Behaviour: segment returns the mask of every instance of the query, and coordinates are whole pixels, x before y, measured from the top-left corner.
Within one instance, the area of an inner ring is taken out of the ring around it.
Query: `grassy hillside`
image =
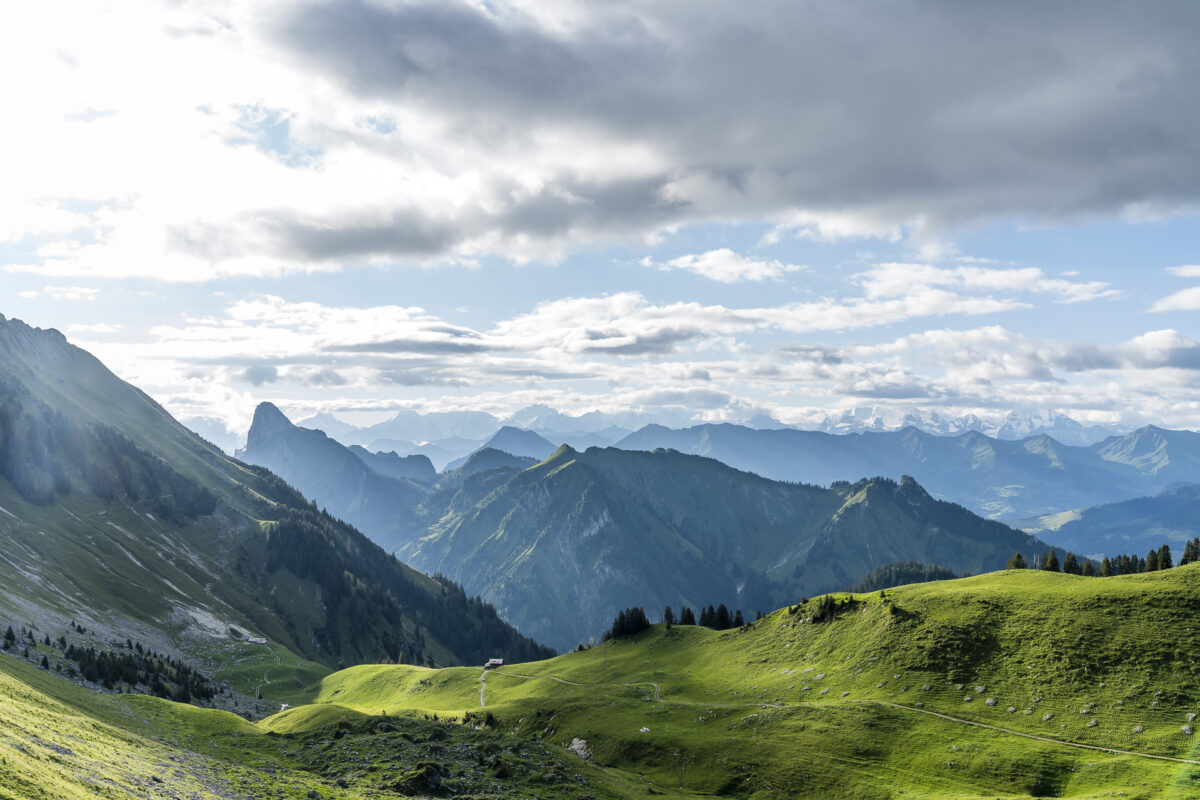
[[[1029,571],[1006,571],[967,579],[920,584],[864,595],[841,595],[832,619],[815,621],[821,600],[779,610],[744,630],[719,633],[702,628],[656,626],[640,636],[545,661],[492,670],[362,666],[324,678],[315,701],[371,715],[480,713],[481,676],[486,680],[484,707],[502,731],[564,748],[576,739],[586,740],[593,762],[642,785],[642,791],[677,796],[718,794],[743,797],[890,798],[1100,797],[1191,798],[1200,794],[1200,734],[1193,715],[1200,711],[1200,667],[1193,656],[1200,646],[1200,565],[1157,573],[1102,579]],[[299,708],[269,722],[277,725],[313,712]]]

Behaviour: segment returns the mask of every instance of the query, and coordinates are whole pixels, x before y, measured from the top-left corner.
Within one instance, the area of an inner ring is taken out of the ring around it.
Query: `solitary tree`
[[[663,620],[667,629],[671,628],[675,621],[675,616],[672,608],[668,605],[665,609],[663,615]]]
[[[1027,564],[1022,553],[1018,552],[1009,559],[1006,565],[1007,569],[1027,569]]]

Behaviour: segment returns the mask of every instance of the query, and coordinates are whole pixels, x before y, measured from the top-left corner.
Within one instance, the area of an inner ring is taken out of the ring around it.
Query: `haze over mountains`
[[[613,448],[590,448],[582,453],[564,445],[548,455],[549,443],[529,431],[506,427],[484,448],[430,483],[372,477],[366,462],[321,433],[290,425],[274,405],[259,406],[243,458],[278,472],[336,516],[347,519],[413,566],[457,580],[495,605],[503,616],[536,638],[565,649],[596,634],[624,606],[704,605],[721,603],[750,610],[769,609],[793,597],[846,587],[880,565],[914,559],[963,573],[998,569],[1017,549],[1033,554],[1049,547],[1030,536],[978,517],[960,507],[932,499],[912,478],[857,480],[828,488],[774,481],[732,468],[716,460],[670,451],[643,452]]]
[[[327,665],[385,660],[449,664],[477,661],[487,651],[508,650],[514,658],[535,657],[546,652],[499,620],[494,611],[447,582],[433,579],[396,561],[355,529],[316,510],[306,499],[267,470],[232,459],[179,424],[149,397],[116,377],[91,355],[69,344],[61,334],[0,318],[0,533],[7,544],[0,553],[0,607],[8,616],[57,630],[73,619],[120,641],[133,636],[165,651],[208,656],[236,643],[233,630],[264,638],[309,661]]]

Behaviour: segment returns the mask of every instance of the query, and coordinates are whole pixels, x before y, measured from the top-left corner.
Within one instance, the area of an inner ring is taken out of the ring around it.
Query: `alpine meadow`
[[[748,800],[1200,800],[1200,5],[1186,0],[1008,3],[646,0],[136,0],[113,4],[68,0],[13,6],[0,31],[0,628],[0,800],[621,800],[645,797]]]

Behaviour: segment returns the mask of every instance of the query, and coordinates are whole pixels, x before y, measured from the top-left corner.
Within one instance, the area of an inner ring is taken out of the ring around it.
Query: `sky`
[[[0,314],[61,331],[182,418],[211,417],[232,432],[245,431],[257,402],[271,399],[295,419],[324,410],[361,425],[400,410],[484,409],[500,416],[537,402],[571,413],[630,410],[733,422],[764,413],[800,426],[847,408],[924,409],[951,416],[1060,411],[1084,422],[1200,428],[1200,48],[1200,3],[938,2],[476,1],[187,2],[67,0],[10,8],[0,36],[0,272]]]

